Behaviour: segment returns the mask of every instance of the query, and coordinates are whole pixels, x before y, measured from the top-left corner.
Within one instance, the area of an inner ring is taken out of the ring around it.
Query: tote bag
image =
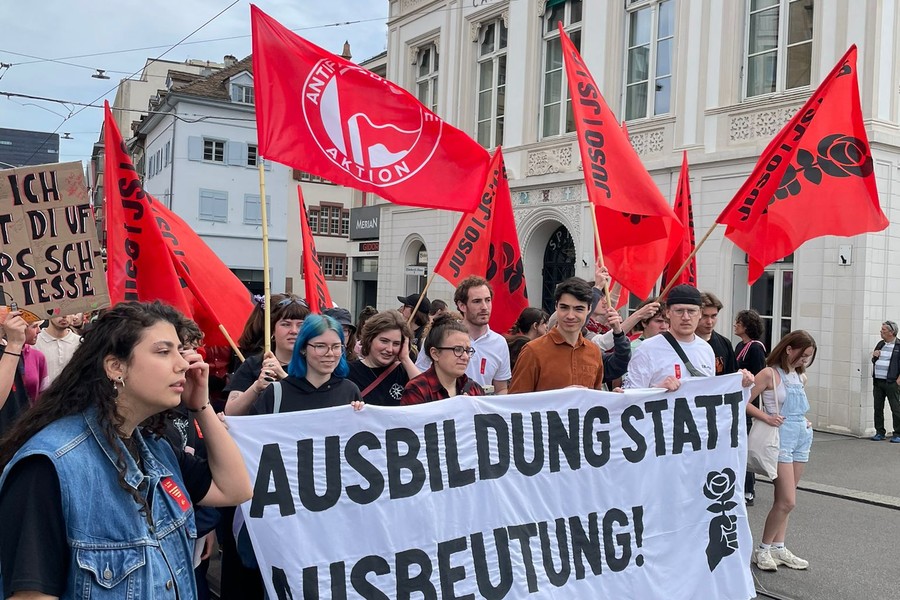
[[[780,442],[779,428],[771,426],[759,419],[754,419],[751,429],[748,435],[748,447],[747,470],[760,475],[764,475],[774,480],[777,476],[777,471]],[[774,371],[772,379],[773,384],[772,388],[776,398],[776,414],[780,414],[778,403],[777,391],[775,391]]]

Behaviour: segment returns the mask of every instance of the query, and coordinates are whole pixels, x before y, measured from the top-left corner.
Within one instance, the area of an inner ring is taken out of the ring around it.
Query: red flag
[[[674,210],[676,215],[684,227],[683,233],[670,260],[663,272],[660,287],[665,288],[669,283],[671,278],[686,261],[695,248],[695,239],[687,155],[685,150],[677,189]],[[697,275],[696,256],[692,256],[688,264],[677,277],[674,285],[687,284],[697,287]]]
[[[298,191],[300,215],[301,235],[303,248],[302,255],[306,300],[312,312],[318,314],[333,307],[333,303],[322,270],[309,224],[301,187],[298,185]]]
[[[196,321],[204,332],[206,346],[226,345],[227,341],[219,329],[221,323],[234,340],[238,338],[252,309],[248,290],[184,221],[144,191],[109,108],[106,102],[104,127],[105,153],[104,185],[106,195],[107,277],[111,302],[159,300],[171,305]],[[214,311],[207,300],[208,296],[216,299],[216,306]]]
[[[490,158],[486,150],[464,133],[446,124],[404,89],[351,62],[320,48],[291,32],[255,6],[251,6],[253,59],[259,151],[262,156],[325,178],[336,183],[376,194],[397,204],[471,212],[477,206],[482,182],[486,176]]]
[[[767,147],[750,176],[716,221],[728,225],[725,235],[749,255],[748,279],[751,284],[760,276],[766,266],[790,254],[807,240],[826,235],[850,236],[884,229],[889,224],[879,205],[872,156],[862,118],[856,64],[857,50],[855,45],[850,48],[801,109],[785,126]]]
[[[580,55],[560,25],[561,40],[588,196],[595,207],[605,264],[611,276],[641,299],[649,296],[658,277],[681,236],[682,226],[646,170],[605,101]]]
[[[493,290],[493,307],[490,324],[493,330],[504,333],[510,329],[523,309],[529,307],[523,265],[513,214],[511,198],[501,148],[498,147],[493,157],[478,207],[461,218],[435,268],[435,272],[445,278],[454,286],[469,275],[483,276],[489,281]]]

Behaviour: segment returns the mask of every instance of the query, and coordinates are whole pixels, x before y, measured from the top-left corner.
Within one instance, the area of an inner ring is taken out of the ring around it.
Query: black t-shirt
[[[307,379],[288,376],[280,381],[282,392],[282,397],[280,413],[292,412],[347,405],[356,400],[360,400],[360,392],[356,385],[348,380],[333,376],[330,380],[317,389]],[[274,414],[274,385],[269,385],[248,410],[250,415]]]
[[[737,372],[737,367],[734,350],[730,340],[713,330],[709,343],[713,350],[716,360],[716,375],[720,375],[729,374]]]
[[[233,391],[244,392],[259,378],[262,366],[262,354],[257,354],[246,358],[233,374],[228,384],[223,391],[226,395]]]
[[[755,375],[764,369],[766,365],[766,354],[764,345],[760,342],[755,340],[751,340],[745,354],[737,362],[738,368],[746,369],[750,372]],[[746,345],[742,340],[735,349],[736,356],[740,356]]]
[[[401,364],[389,374],[372,390],[363,398],[366,403],[381,406],[400,406],[400,398],[405,387],[409,380],[408,374]],[[355,383],[360,390],[364,390],[370,385],[386,370],[392,366],[373,368],[369,367],[361,361],[350,362],[350,371],[347,379]]]
[[[5,403],[0,411],[0,436],[5,435],[9,430],[18,418],[29,407],[29,402],[23,378],[23,365],[21,357],[19,357],[19,362],[15,373],[12,387]],[[5,346],[0,345],[0,357],[5,350]]]
[[[2,528],[0,539],[0,565],[2,565],[3,597],[7,598],[17,591],[34,591],[54,596],[62,596],[65,592],[69,572],[70,554],[63,514],[59,481],[52,463],[47,457],[37,455],[21,459],[10,472],[0,494],[0,521]],[[206,460],[175,450],[187,492],[194,503],[199,502],[207,493],[213,479]],[[140,510],[132,497],[123,491],[119,501],[123,504],[110,510]]]

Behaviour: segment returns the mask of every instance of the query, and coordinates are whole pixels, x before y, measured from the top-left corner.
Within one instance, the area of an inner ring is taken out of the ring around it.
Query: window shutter
[[[192,136],[188,138],[188,159],[194,161],[201,161],[203,156],[203,141],[201,137]]]
[[[226,150],[227,164],[243,166],[246,162],[247,150],[246,144],[240,142],[230,141],[226,143]]]

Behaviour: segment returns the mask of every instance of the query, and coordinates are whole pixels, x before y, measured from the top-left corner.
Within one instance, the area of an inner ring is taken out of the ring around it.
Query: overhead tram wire
[[[183,43],[192,36],[211,23],[239,2],[241,0],[233,0],[229,5],[216,14],[168,49],[155,58],[150,61],[150,63],[160,59],[167,54]],[[68,120],[82,112],[88,106],[83,106],[68,116],[49,134],[42,144],[37,147],[40,148],[50,140]],[[108,94],[117,89],[117,84],[87,104],[91,105],[102,99]],[[32,159],[37,152],[36,150],[23,162],[27,163]],[[144,67],[131,74],[128,79],[139,73]]]

